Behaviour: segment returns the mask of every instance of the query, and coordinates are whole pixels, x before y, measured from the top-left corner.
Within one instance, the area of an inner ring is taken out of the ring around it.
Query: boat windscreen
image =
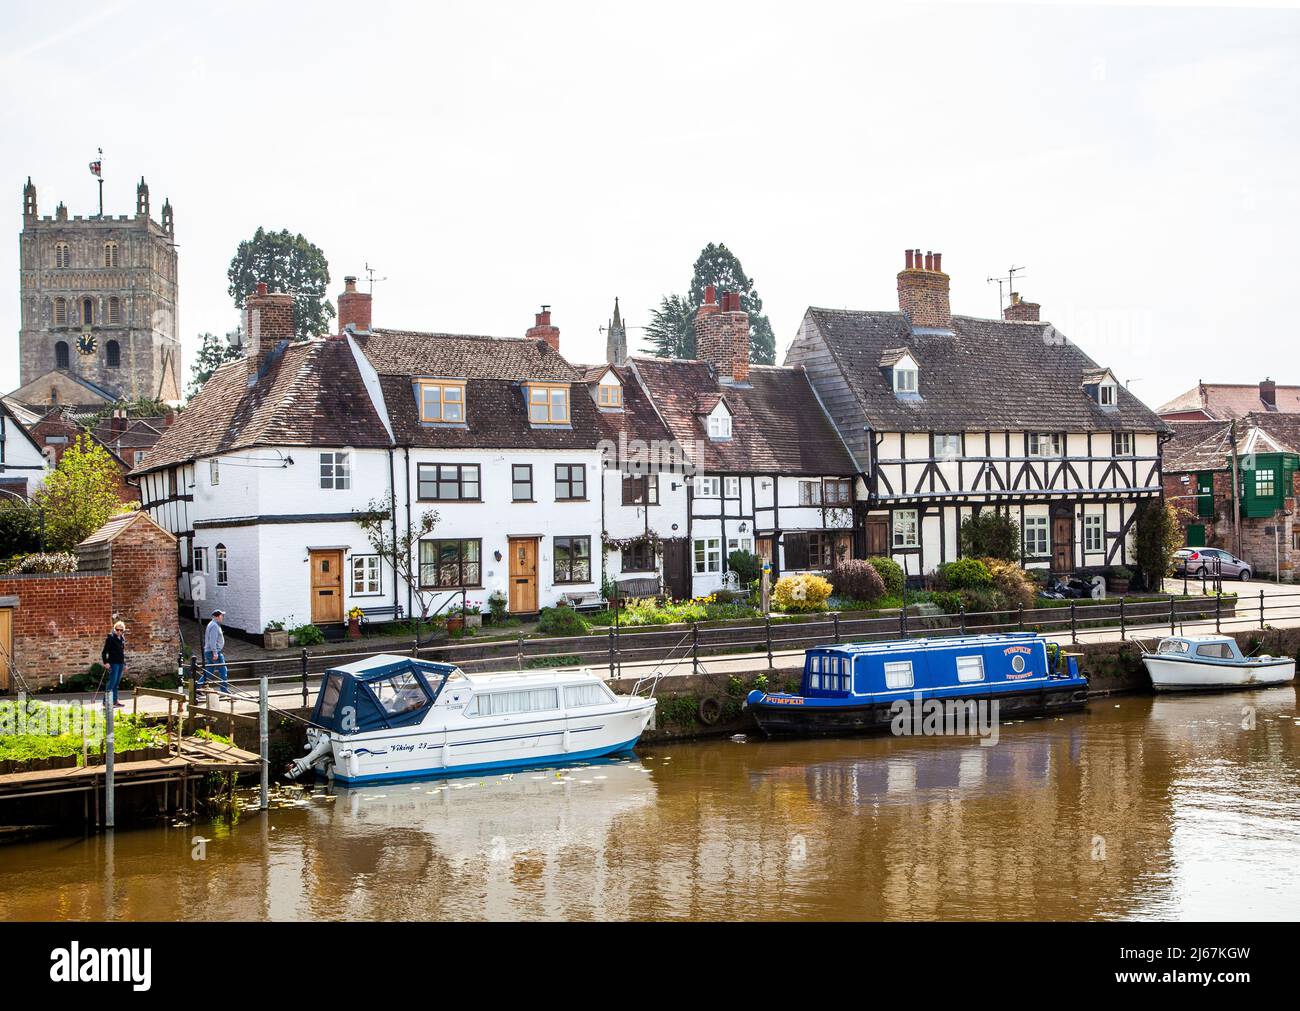
[[[1190,645],[1184,641],[1172,639],[1166,639],[1159,644],[1158,652],[1164,654],[1186,654]]]
[[[427,704],[430,700],[420,682],[412,672],[406,671],[392,676],[369,682],[368,686],[383,710],[390,716],[399,716],[421,708]]]
[[[335,673],[328,676],[322,690],[318,713],[318,717],[323,720],[332,720],[337,706],[341,691],[343,679],[343,675]]]

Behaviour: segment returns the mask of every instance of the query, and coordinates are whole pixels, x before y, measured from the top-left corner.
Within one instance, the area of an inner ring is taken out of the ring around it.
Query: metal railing
[[[313,653],[304,648],[294,657],[226,661],[233,700],[266,677],[271,699],[290,699],[303,708],[311,704],[317,674],[380,651],[450,663],[471,674],[538,671],[582,667],[607,669],[609,679],[642,679],[657,673],[700,673],[706,661],[751,660],[752,666],[776,669],[782,660],[799,656],[809,647],[834,643],[1031,630],[1078,643],[1092,634],[1119,632],[1122,640],[1137,632],[1177,634],[1181,630],[1224,632],[1267,628],[1270,619],[1300,619],[1300,593],[1266,593],[1245,583],[1238,594],[1141,599],[1073,600],[996,610],[943,613],[924,605],[912,605],[894,615],[854,617],[852,613],[829,612],[812,616],[771,616],[716,623],[698,622],[665,626],[616,626],[581,636],[514,637],[492,641],[422,643],[415,637],[408,648],[360,645],[354,650]],[[200,656],[190,659],[189,676],[192,683],[205,671]]]

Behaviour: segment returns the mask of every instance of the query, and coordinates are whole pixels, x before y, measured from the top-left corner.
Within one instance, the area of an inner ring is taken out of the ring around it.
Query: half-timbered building
[[[899,311],[865,311],[809,307],[784,361],[803,367],[860,468],[865,488],[855,524],[860,555],[890,555],[915,579],[961,556],[960,527],[966,518],[987,507],[1008,512],[1020,526],[1024,565],[1066,573],[1131,563],[1137,503],[1161,495],[1161,445],[1168,427],[1118,380],[1040,316],[1040,307],[1013,294],[1002,320],[953,315],[941,255],[908,250],[898,279]]]

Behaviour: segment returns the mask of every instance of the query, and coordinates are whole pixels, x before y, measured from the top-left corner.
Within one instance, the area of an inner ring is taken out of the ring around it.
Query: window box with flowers
[[[289,644],[289,635],[284,626],[284,621],[269,621],[263,633],[263,647],[268,650],[283,649],[287,648]]]
[[[482,605],[477,601],[467,600],[461,613],[464,619],[465,628],[481,628],[483,620],[482,609]]]

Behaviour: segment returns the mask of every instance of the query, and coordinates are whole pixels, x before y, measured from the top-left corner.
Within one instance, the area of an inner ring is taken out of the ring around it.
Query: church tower
[[[619,306],[618,298],[616,297],[612,318],[607,326],[607,355],[606,359],[609,364],[621,367],[627,365],[627,348],[626,327],[622,319]]]
[[[138,184],[135,215],[95,215],[70,217],[61,202],[54,216],[39,216],[36,189],[29,177],[23,191],[23,227],[20,236],[20,388],[8,396],[32,406],[52,404],[98,408],[111,402],[144,399],[180,402],[181,366],[177,318],[177,258],[171,202],[163,202],[161,223],[151,219],[149,189],[143,177]]]

